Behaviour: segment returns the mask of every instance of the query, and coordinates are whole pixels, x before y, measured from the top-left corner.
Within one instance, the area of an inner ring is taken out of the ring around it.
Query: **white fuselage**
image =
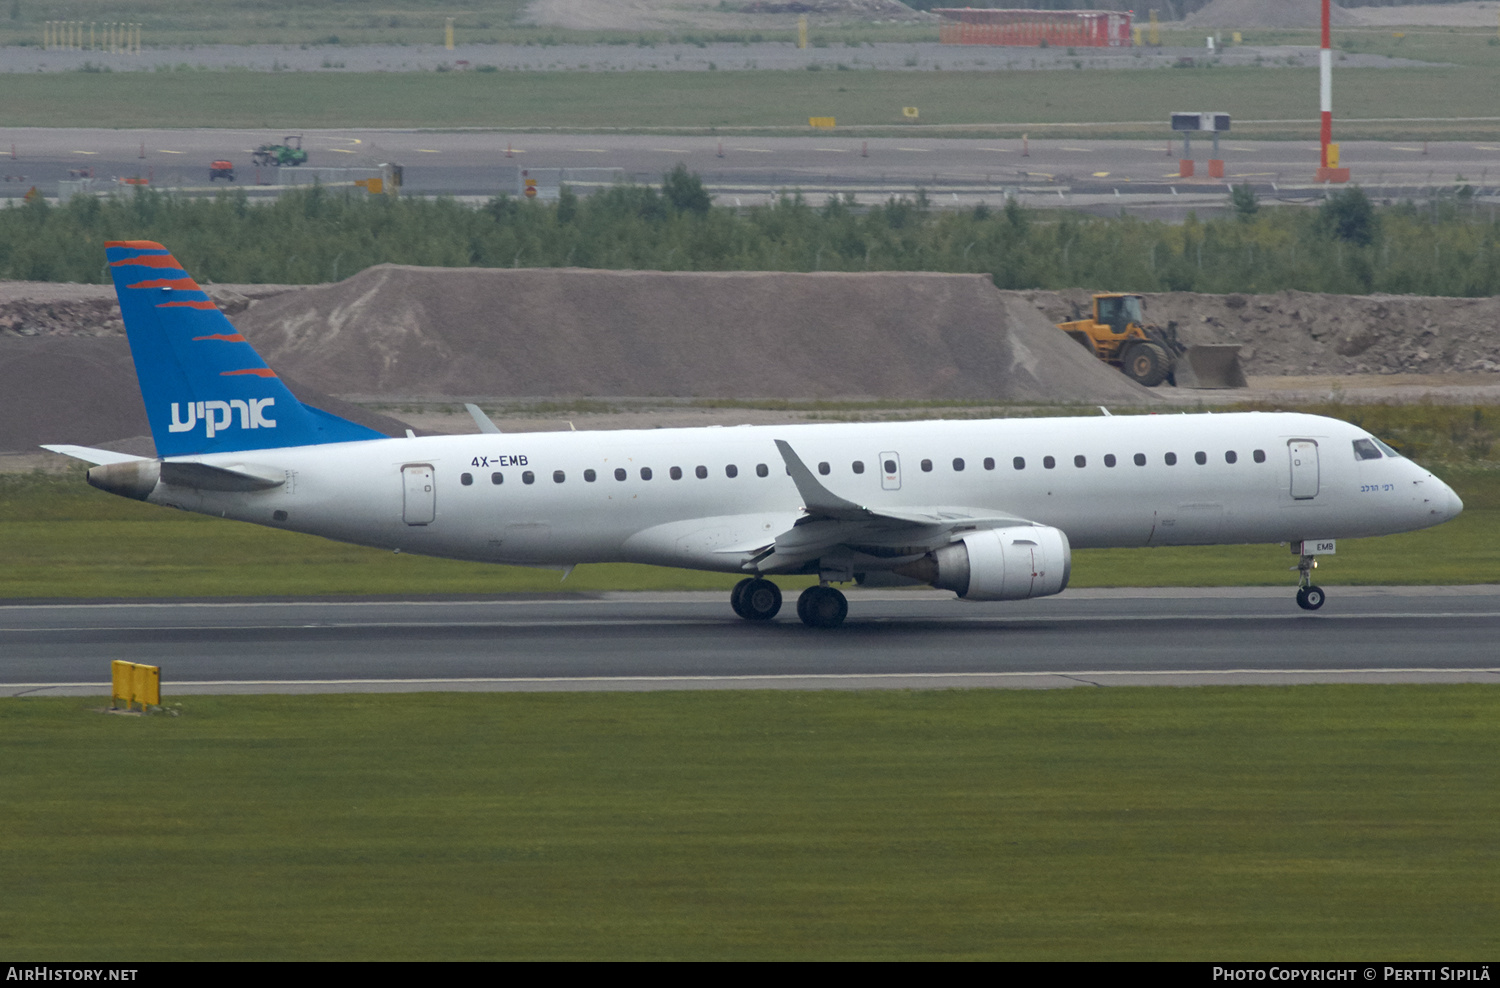
[[[1380,535],[1423,528],[1452,518],[1463,507],[1449,487],[1404,457],[1358,458],[1352,444],[1369,433],[1339,420],[1288,412],[670,429],[642,431],[489,434],[393,439],[178,458],[228,467],[286,470],[287,483],[274,489],[247,493],[205,491],[159,483],[149,501],[385,549],[468,560],[550,566],[623,561],[739,572],[752,549],[793,528],[804,503],[773,441],[785,440],[829,492],[875,511],[938,509],[1004,515],[1062,529],[1073,548],[1285,542]]]

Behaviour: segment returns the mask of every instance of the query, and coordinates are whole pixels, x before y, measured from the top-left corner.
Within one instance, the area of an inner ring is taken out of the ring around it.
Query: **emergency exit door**
[[[901,490],[900,464],[899,454],[893,451],[879,453],[882,476],[882,490]]]
[[[1290,493],[1293,498],[1299,500],[1307,500],[1315,498],[1320,488],[1319,456],[1317,442],[1310,440],[1290,440],[1288,444],[1290,467]]]
[[[404,486],[403,519],[407,525],[427,525],[435,520],[435,480],[433,466],[424,464],[403,466],[402,470]]]

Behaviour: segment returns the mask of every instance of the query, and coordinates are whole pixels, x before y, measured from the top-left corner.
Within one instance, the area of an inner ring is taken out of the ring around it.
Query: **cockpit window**
[[[1382,458],[1382,454],[1372,439],[1357,439],[1353,441],[1354,456],[1358,460],[1370,460]]]
[[[1372,440],[1378,448],[1388,457],[1395,458],[1400,458],[1401,454],[1391,447],[1377,438]]]

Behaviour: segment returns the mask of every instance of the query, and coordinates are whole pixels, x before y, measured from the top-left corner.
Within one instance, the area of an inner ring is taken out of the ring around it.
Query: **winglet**
[[[496,425],[475,403],[464,403],[465,408],[471,416],[481,434],[500,434],[501,430]]]
[[[809,515],[840,520],[854,520],[865,519],[875,516],[869,509],[834,494],[820,483],[787,442],[780,440],[774,441],[804,502],[804,507]]]

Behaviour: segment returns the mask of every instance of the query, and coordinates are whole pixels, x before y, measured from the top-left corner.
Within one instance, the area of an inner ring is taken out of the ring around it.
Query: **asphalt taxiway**
[[[833,631],[806,629],[795,619],[791,592],[776,621],[751,625],[731,615],[724,593],[633,593],[453,600],[10,603],[0,607],[0,695],[108,695],[109,661],[123,659],[161,666],[165,695],[252,693],[708,689],[1041,688],[1072,686],[1348,682],[1500,682],[1500,585],[1459,587],[1333,587],[1321,612],[1300,612],[1289,588],[1075,590],[1047,600],[971,605],[931,591],[852,591],[847,625]]]
[[[1316,141],[1264,141],[1226,138],[1219,152],[1226,166],[1223,178],[1207,177],[1208,140],[1196,141],[1197,174],[1180,178],[1181,140],[1172,141],[1165,124],[1159,141],[1091,139],[1047,127],[1027,141],[1015,137],[951,138],[914,131],[908,136],[863,139],[832,132],[803,136],[531,133],[498,131],[328,130],[303,132],[309,163],[299,169],[255,168],[250,157],[255,146],[284,138],[281,132],[225,130],[113,130],[78,128],[10,128],[0,132],[0,198],[21,196],[33,187],[50,196],[58,193],[58,182],[90,179],[94,192],[134,188],[125,181],[196,194],[231,186],[210,180],[209,161],[225,158],[235,163],[237,187],[275,194],[283,181],[310,181],[314,171],[324,183],[349,184],[356,176],[331,170],[401,163],[406,194],[475,197],[520,194],[523,170],[569,168],[569,185],[584,194],[622,180],[652,185],[679,163],[700,176],[722,206],[767,203],[786,190],[799,190],[819,202],[828,195],[852,196],[864,206],[921,190],[938,206],[997,204],[1012,196],[1030,207],[1119,206],[1147,201],[1182,206],[1225,205],[1231,184],[1249,184],[1261,197],[1297,200],[1328,191],[1313,182],[1320,149]],[[1400,200],[1452,192],[1465,182],[1479,201],[1500,195],[1500,143],[1492,141],[1345,141],[1342,156],[1369,195]]]

